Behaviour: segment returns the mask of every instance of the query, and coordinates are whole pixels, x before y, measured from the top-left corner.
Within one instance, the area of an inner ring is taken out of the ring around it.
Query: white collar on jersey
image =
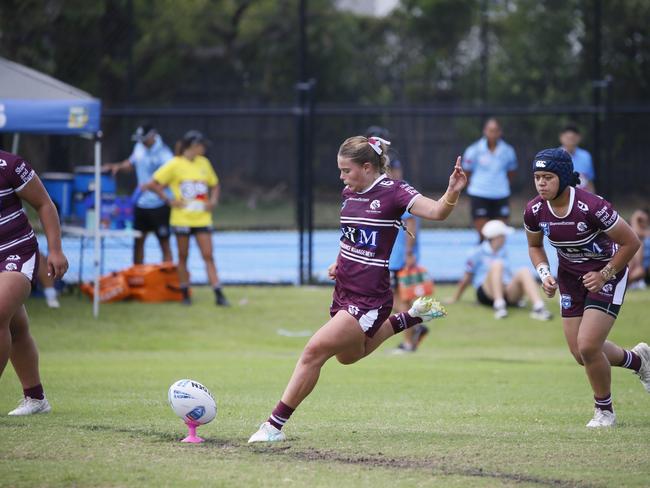
[[[575,188],[571,186],[568,188],[570,189],[570,193],[569,202],[566,214],[563,216],[557,215],[552,206],[551,205],[550,200],[546,202],[548,207],[550,211],[556,218],[563,219],[567,217],[571,212],[573,208],[575,196]]]
[[[386,178],[388,176],[384,173],[382,173],[378,178],[374,180],[372,184],[366,189],[360,192],[354,192],[360,195],[368,192],[382,180]]]

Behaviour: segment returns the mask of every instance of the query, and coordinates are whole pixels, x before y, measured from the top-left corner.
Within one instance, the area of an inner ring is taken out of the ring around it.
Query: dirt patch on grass
[[[430,471],[434,474],[449,476],[460,476],[486,478],[524,484],[532,484],[541,486],[590,488],[598,485],[574,481],[539,477],[523,474],[490,471],[480,468],[459,466],[444,459],[432,459],[404,458],[385,456],[381,453],[374,455],[347,455],[332,451],[314,449],[300,450],[294,450],[288,445],[277,446],[264,446],[254,447],[255,451],[261,454],[270,454],[286,456],[302,461],[339,463],[398,470],[423,470]]]

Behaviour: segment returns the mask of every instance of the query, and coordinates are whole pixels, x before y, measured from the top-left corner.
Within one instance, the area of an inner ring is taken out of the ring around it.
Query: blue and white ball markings
[[[169,389],[168,394],[168,399],[171,407],[177,416],[186,421],[194,422],[198,424],[206,424],[210,422],[215,418],[217,411],[217,407],[214,398],[208,389],[203,385],[196,381],[188,379],[182,379],[172,384]]]

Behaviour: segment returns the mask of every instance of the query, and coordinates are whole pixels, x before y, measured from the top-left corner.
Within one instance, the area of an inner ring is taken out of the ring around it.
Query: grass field
[[[403,357],[387,354],[399,342],[396,337],[367,359],[351,366],[327,363],[315,392],[301,405],[285,429],[290,442],[250,447],[246,442],[278,400],[306,338],[278,335],[277,330],[313,331],[326,320],[331,290],[324,288],[228,288],[234,307],[227,310],[214,308],[210,289],[197,289],[193,307],[124,303],[102,306],[100,320],[93,320],[88,302],[75,296],[64,297],[61,310],[50,311],[40,299],[28,303],[34,334],[40,346],[43,381],[54,410],[51,414],[24,418],[0,417],[0,487],[66,486],[307,486],[311,487],[514,486],[648,486],[650,482],[650,398],[633,373],[615,367],[613,393],[620,426],[610,431],[588,431],[584,426],[592,415],[592,398],[586,377],[567,352],[558,317],[548,324],[529,320],[526,310],[515,310],[507,320],[495,321],[489,311],[474,305],[469,292],[463,302],[449,307],[449,317],[436,323],[419,353]],[[190,377],[206,384],[216,396],[220,412],[214,422],[198,430],[208,441],[202,445],[180,444],[186,428],[166,404],[167,387],[175,380]],[[612,338],[626,348],[650,337],[650,322],[647,317],[650,292],[630,292]],[[10,366],[0,380],[0,413],[14,408],[21,390]],[[449,296],[452,289],[443,286],[438,295]]]

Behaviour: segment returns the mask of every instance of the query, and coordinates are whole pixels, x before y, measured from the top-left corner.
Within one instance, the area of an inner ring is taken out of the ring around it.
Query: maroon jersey
[[[524,213],[524,223],[527,230],[534,233],[541,232],[547,237],[551,245],[556,248],[559,260],[559,266],[581,274],[602,269],[605,264],[612,258],[618,247],[605,233],[618,222],[619,216],[617,212],[608,201],[599,196],[578,188],[571,188],[568,213],[564,216],[559,216],[555,214],[550,205],[539,196],[529,202]]]
[[[29,163],[19,156],[0,150],[0,257],[9,254],[18,254],[36,249],[37,243],[33,230],[22,207],[22,203],[16,192],[20,190],[33,178],[35,174]]]
[[[407,183],[390,179],[385,175],[381,175],[370,188],[360,193],[352,191],[347,187],[342,191],[343,202],[340,217],[341,228],[340,251],[337,259],[336,286],[354,294],[365,296],[383,296],[391,293],[388,266],[390,256],[401,222],[401,217],[405,210],[409,209],[419,193]]]

